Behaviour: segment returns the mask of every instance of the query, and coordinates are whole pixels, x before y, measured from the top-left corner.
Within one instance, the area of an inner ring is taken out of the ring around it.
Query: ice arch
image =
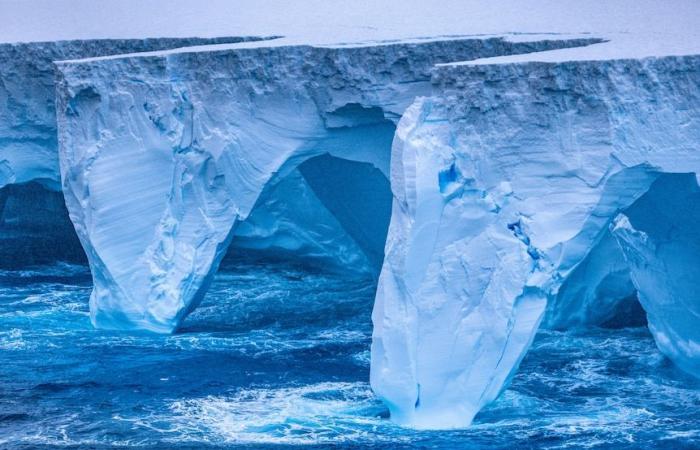
[[[390,177],[392,194],[392,212],[373,315],[372,386],[389,406],[394,421],[417,427],[440,428],[468,426],[479,409],[494,399],[512,377],[542,319],[546,306],[593,250],[602,251],[624,237],[609,227],[618,215],[639,199],[662,173],[698,172],[698,58],[544,64],[445,65],[434,69],[435,62],[466,60],[480,54],[514,52],[517,44],[506,50],[498,39],[334,48],[296,47],[265,48],[252,46],[222,51],[184,51],[63,63],[59,65],[59,133],[62,185],[71,217],[90,262],[95,285],[90,304],[94,323],[103,327],[171,332],[201,298],[226,248],[275,180],[300,175],[329,213],[334,205],[322,200],[323,186],[300,165],[322,155],[369,165]],[[375,233],[363,234],[357,220],[332,214],[358,247],[377,240]],[[629,280],[642,292],[635,267],[628,263]],[[388,158],[394,122],[399,121]],[[602,276],[606,288],[616,284]],[[362,254],[372,259],[368,244]]]
[[[435,63],[588,44],[598,40],[511,42],[495,38],[438,40],[406,44],[328,47],[247,45],[153,53],[58,63],[57,103],[62,187],[70,215],[90,263],[94,284],[91,305],[93,323],[101,327],[171,332],[201,299],[219,261],[231,241],[237,224],[247,218],[262,191],[277,173],[287,174],[305,160],[326,152],[340,158],[368,163],[388,174],[389,160],[387,122],[396,121],[415,97],[432,92],[431,73]]]
[[[323,184],[350,178],[351,173],[320,173],[317,155],[334,155],[330,160],[360,161],[370,183],[369,171],[386,180],[394,123],[384,118],[382,110],[350,105],[354,113],[346,120],[343,107],[329,115],[335,121],[324,124],[316,114],[296,111],[293,104],[288,114],[280,115],[276,108],[267,120],[247,122],[243,128],[228,131],[232,132],[220,148],[199,144],[196,136],[187,136],[191,123],[184,126],[188,146],[164,151],[125,147],[123,142],[107,152],[110,156],[94,161],[88,172],[97,176],[92,181],[89,194],[94,210],[80,211],[88,214],[81,224],[94,227],[87,252],[93,266],[95,286],[91,297],[91,320],[101,328],[140,328],[167,333],[173,330],[201,299],[239,226],[241,238],[247,234],[252,246],[265,245],[263,234],[281,231],[279,236],[271,236],[267,245],[299,252],[299,245],[317,244],[316,247],[332,254],[329,257],[355,265],[346,270],[368,270],[382,261],[371,261],[377,246],[359,253],[347,247],[364,244],[358,235],[357,214],[342,215],[328,211],[334,199],[322,197]],[[277,185],[281,197],[295,195],[294,182],[302,184],[295,187],[314,191],[313,198],[298,206],[311,209],[298,214],[288,227],[313,233],[318,221],[325,214],[326,225],[332,220],[351,238],[343,240],[334,230],[297,236],[297,243],[284,230],[269,230],[296,205],[289,202],[264,205],[270,197],[261,196],[269,185]],[[127,180],[108,177],[119,157],[119,166],[135,178]],[[172,176],[158,178],[150,175],[168,169]],[[93,103],[93,93],[86,93],[83,106]],[[68,206],[75,199],[67,197]],[[263,204],[254,215],[256,205]],[[352,180],[361,186],[363,180]]]

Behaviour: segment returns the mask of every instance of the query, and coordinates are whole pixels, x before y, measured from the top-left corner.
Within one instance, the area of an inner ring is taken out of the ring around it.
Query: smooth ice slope
[[[574,61],[554,63],[470,64],[442,66],[433,79],[442,89],[433,96],[417,100],[400,120],[392,156],[392,184],[395,200],[373,319],[372,384],[398,421],[422,427],[456,427],[468,425],[479,409],[494,399],[510,378],[534,336],[548,301],[555,301],[561,287],[589,255],[609,253],[609,227],[618,214],[631,206],[648,191],[662,173],[697,173],[700,168],[700,56],[632,60]],[[697,367],[697,287],[697,261],[690,257],[670,263],[670,248],[653,251],[657,232],[677,246],[696,247],[697,237],[689,225],[673,230],[681,216],[694,223],[695,210],[685,212],[677,210],[666,225],[652,228],[650,239],[619,222],[614,235],[625,244],[625,260],[642,255],[631,267],[632,281],[647,312],[660,349],[682,367]],[[607,275],[595,269],[583,274],[585,283],[627,294],[630,285],[618,260],[613,260]],[[660,219],[648,208],[642,208],[643,223]],[[666,189],[665,197],[686,196],[685,191]],[[676,202],[695,208],[684,197]]]
[[[468,39],[374,46],[330,47],[242,45],[240,49],[204,51],[200,49],[59,63],[59,121],[63,188],[71,218],[88,256],[95,284],[91,302],[92,322],[101,327],[171,332],[201,299],[235,231],[235,226],[248,217],[265,186],[278,174],[284,176],[307,159],[326,153],[334,157],[369,164],[388,177],[392,121],[399,117],[416,96],[431,92],[430,72],[435,63],[585,44],[598,40],[547,41],[512,43],[502,39]],[[383,240],[358,231],[364,219],[355,214],[334,216],[370,259],[378,262]]]

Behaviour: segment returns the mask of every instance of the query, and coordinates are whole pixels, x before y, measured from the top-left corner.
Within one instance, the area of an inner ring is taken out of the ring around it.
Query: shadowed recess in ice
[[[307,160],[289,174],[271,180],[266,186],[248,218],[236,226],[232,243],[226,255],[235,258],[242,253],[247,257],[256,256],[260,258],[302,262],[341,272],[367,273],[377,277],[383,258],[383,251],[391,209],[391,191],[387,177],[372,164],[350,161],[324,154]],[[390,136],[394,126],[390,124],[386,136]]]
[[[16,268],[34,264],[64,261],[85,263],[85,256],[68,215],[62,193],[47,189],[36,181],[23,184],[10,185],[0,188],[0,268]]]
[[[619,243],[630,268],[631,279],[639,294],[639,299],[647,314],[650,330],[658,347],[685,371],[700,378],[700,194],[696,174],[661,175],[643,196],[628,209],[617,217],[611,226],[612,232]]]
[[[646,328],[594,329],[580,332],[540,332],[508,391],[478,415],[471,428],[460,431],[417,431],[397,426],[387,419],[388,412],[367,385],[371,323],[368,314],[374,290],[371,278],[343,276],[281,264],[236,262],[221,269],[203,303],[184,323],[181,332],[173,335],[129,334],[92,329],[86,304],[90,291],[90,274],[86,267],[62,264],[0,273],[0,446],[9,450],[44,446],[201,448],[207,446],[333,444],[343,448],[361,448],[380,443],[397,448],[452,447],[485,448],[599,446],[626,448],[654,441],[663,448],[690,448],[700,437],[700,386],[661,355]]]

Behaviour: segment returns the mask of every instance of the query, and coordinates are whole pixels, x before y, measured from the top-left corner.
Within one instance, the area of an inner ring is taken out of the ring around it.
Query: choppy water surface
[[[598,330],[575,333],[540,332],[515,381],[498,402],[482,412],[469,430],[445,432],[410,431],[390,424],[385,408],[373,396],[368,384],[373,289],[370,282],[280,265],[235,263],[221,271],[202,305],[187,320],[180,333],[170,336],[108,332],[91,329],[87,305],[91,280],[85,267],[56,264],[30,270],[0,272],[0,448],[217,448],[313,445],[317,446],[409,448],[694,448],[700,444],[700,384],[678,371],[658,353],[646,329]]]

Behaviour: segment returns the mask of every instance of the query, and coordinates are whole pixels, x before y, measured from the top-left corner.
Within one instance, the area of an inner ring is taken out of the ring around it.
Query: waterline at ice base
[[[700,444],[700,39],[700,8],[692,2],[513,2],[449,1],[439,5],[392,1],[374,3],[214,1],[202,6],[186,0],[169,2],[0,1],[0,13],[14,20],[0,35],[0,397],[0,448],[262,448],[287,446],[361,448],[697,448]]]

